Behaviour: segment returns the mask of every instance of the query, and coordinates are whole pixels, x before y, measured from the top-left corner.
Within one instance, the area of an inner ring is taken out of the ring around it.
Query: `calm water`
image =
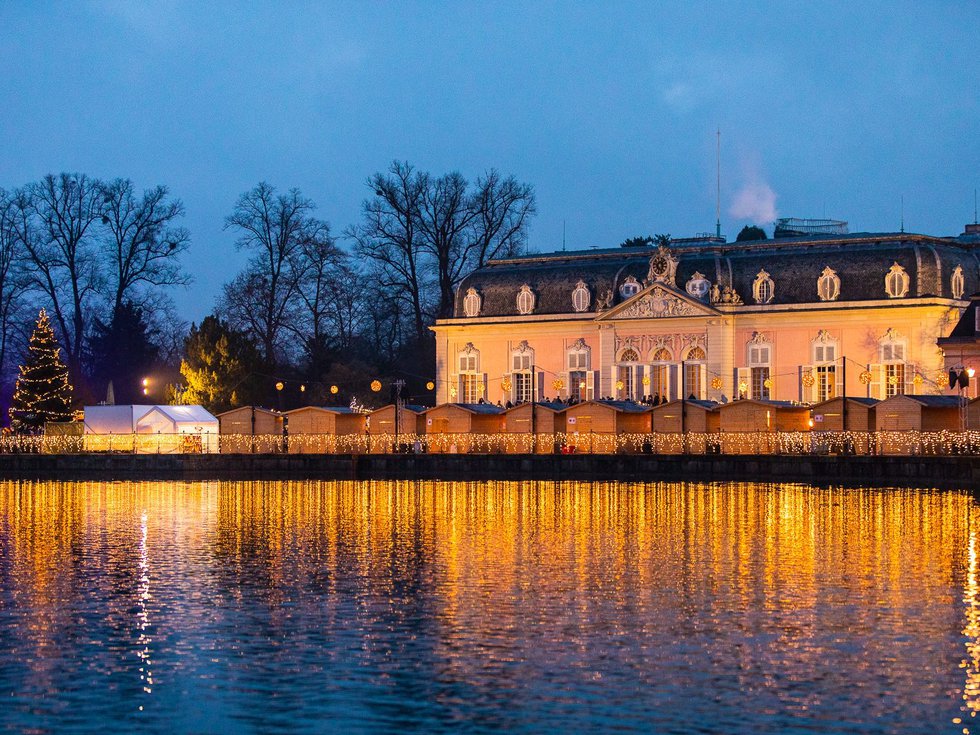
[[[698,732],[867,732],[960,733],[972,730],[980,703],[980,586],[977,552],[980,509],[969,494],[916,491],[832,490],[786,485],[331,482],[175,483],[9,483],[0,483],[0,730],[23,732],[591,731]]]

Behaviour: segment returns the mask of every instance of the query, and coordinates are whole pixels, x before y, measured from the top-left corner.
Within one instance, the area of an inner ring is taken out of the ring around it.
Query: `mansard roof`
[[[713,284],[732,287],[748,307],[754,305],[752,285],[760,271],[766,271],[775,284],[772,306],[818,302],[817,280],[828,266],[840,277],[840,301],[886,300],[885,275],[896,262],[909,275],[909,298],[932,296],[951,298],[951,275],[958,264],[963,268],[966,294],[980,291],[980,260],[977,256],[979,242],[962,238],[941,238],[909,233],[859,233],[850,235],[816,236],[729,243],[712,242],[672,245],[669,253],[678,260],[675,278],[676,288],[681,291],[697,271]],[[532,316],[574,314],[571,294],[580,280],[588,287],[592,298],[586,313],[596,315],[598,301],[611,291],[613,308],[625,301],[619,289],[630,276],[643,284],[657,247],[618,248],[538,254],[492,261],[463,280],[456,296],[455,317],[464,318],[462,300],[468,289],[474,288],[482,299],[479,318],[518,316],[516,296],[525,283],[536,295]]]

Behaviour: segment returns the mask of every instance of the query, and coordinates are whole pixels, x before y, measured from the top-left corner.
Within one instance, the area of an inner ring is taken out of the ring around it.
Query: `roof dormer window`
[[[621,285],[619,291],[622,298],[627,299],[637,294],[641,289],[641,285],[634,276],[628,276]]]

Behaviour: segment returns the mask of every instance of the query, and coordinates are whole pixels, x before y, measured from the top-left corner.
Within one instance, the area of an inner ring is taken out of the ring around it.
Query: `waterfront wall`
[[[980,457],[788,455],[439,455],[286,455],[282,454],[202,455],[135,455],[125,454],[80,455],[0,454],[0,479],[113,480],[150,479],[288,479],[311,478],[348,479],[538,480],[629,481],[771,481],[831,484],[980,489]]]

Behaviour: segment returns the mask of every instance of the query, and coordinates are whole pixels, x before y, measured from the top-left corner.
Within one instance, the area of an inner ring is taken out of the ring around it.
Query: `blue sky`
[[[196,284],[175,296],[185,318],[198,320],[210,311],[221,283],[231,279],[244,259],[222,226],[238,195],[260,181],[303,189],[337,233],[358,219],[365,179],[397,158],[438,174],[457,168],[472,179],[491,166],[536,186],[539,213],[531,225],[530,244],[542,252],[561,248],[563,221],[569,248],[616,245],[628,236],[666,232],[678,237],[715,229],[715,129],[722,129],[722,231],[732,239],[744,223],[780,216],[833,217],[849,220],[852,231],[898,230],[903,196],[906,230],[956,235],[973,216],[973,192],[980,184],[980,68],[976,30],[980,25],[980,3],[811,3],[807,5],[742,2],[725,5],[682,3],[251,3],[115,2],[98,3],[5,2],[0,8],[0,187],[13,188],[52,171],[82,171],[101,177],[130,176],[140,187],[163,183],[184,200],[193,241],[185,262]]]

